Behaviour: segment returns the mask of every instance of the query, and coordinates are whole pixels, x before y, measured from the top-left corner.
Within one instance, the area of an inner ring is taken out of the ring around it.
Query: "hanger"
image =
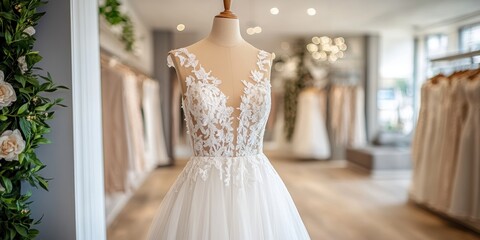
[[[458,79],[455,77],[461,76],[467,72],[467,70],[458,70],[460,71],[456,71],[449,76],[448,77],[449,81],[450,80]]]
[[[231,6],[231,4],[232,0],[223,0],[224,6],[224,11],[217,15],[216,17],[222,18],[233,19],[238,19],[238,17],[230,10]]]
[[[472,70],[472,71],[466,78],[466,79],[471,81],[475,80],[479,80],[480,79],[479,77],[480,69],[475,69],[477,70]]]
[[[445,77],[445,74],[444,76],[441,72],[440,74],[438,74],[431,78],[430,80],[433,84],[437,84],[438,83],[440,78]]]

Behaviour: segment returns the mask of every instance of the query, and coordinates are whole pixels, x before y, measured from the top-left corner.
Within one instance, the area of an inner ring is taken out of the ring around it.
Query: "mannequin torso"
[[[272,59],[271,54],[257,49],[244,41],[240,34],[238,19],[229,11],[230,0],[225,0],[225,11],[215,18],[211,34],[206,38],[188,47],[171,51],[168,60],[168,66],[174,66],[182,86],[183,96],[182,102],[186,126],[192,149],[192,156],[163,201],[149,234],[149,239],[155,240],[159,239],[170,240],[203,239],[217,240],[241,239],[310,240],[308,233],[284,184],[263,152],[264,135],[271,105],[270,71]]]
[[[222,81],[217,87],[228,97],[227,105],[234,107],[233,117],[238,117],[239,113],[238,107],[239,107],[245,86],[242,82],[242,80],[250,81],[251,71],[257,69],[258,53],[261,51],[244,40],[240,33],[239,20],[225,18],[215,17],[213,23],[212,30],[209,36],[192,45],[185,47],[189,53],[194,54],[201,65],[207,72],[211,71],[211,75]],[[174,64],[183,94],[186,90],[186,77],[192,74],[190,69],[180,67],[179,59],[170,52],[170,57]],[[234,120],[233,127],[236,128],[238,123]],[[268,59],[272,60],[272,55],[269,53]]]

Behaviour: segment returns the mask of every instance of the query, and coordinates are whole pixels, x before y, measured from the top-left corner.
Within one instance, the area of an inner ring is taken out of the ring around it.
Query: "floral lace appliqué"
[[[228,186],[234,170],[237,178],[244,175],[238,173],[251,171],[254,167],[245,168],[242,164],[235,164],[227,157],[245,157],[261,154],[263,146],[263,136],[271,105],[270,94],[271,88],[269,78],[271,63],[268,52],[260,51],[257,56],[256,69],[251,71],[249,81],[243,80],[244,89],[238,109],[240,113],[238,118],[233,119],[232,114],[235,108],[227,105],[227,97],[218,86],[222,82],[201,66],[196,56],[184,48],[171,51],[178,60],[180,67],[186,68],[190,74],[184,80],[186,84],[186,90],[183,100],[182,105],[186,118],[187,130],[192,142],[194,155],[198,157],[208,157],[203,160],[197,160],[190,164],[190,175],[204,180],[208,178],[212,169],[220,170],[220,176]],[[232,121],[238,121],[238,127],[234,135]],[[173,62],[169,55],[167,62],[170,67],[174,66]]]

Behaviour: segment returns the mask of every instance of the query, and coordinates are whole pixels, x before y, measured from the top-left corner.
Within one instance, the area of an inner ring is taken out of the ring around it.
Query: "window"
[[[437,56],[444,55],[447,53],[448,45],[448,38],[446,34],[435,34],[431,35],[426,36],[426,54],[427,58],[431,58]]]
[[[463,27],[460,30],[460,50],[466,52],[471,51],[480,50],[480,23],[476,23],[478,24],[474,24]]]

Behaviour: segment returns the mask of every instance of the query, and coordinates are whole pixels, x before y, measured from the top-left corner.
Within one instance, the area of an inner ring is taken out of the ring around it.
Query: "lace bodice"
[[[271,87],[269,79],[271,64],[271,60],[268,53],[264,51],[259,51],[255,68],[250,71],[250,80],[242,80],[244,88],[239,107],[229,106],[227,102],[228,97],[217,87],[223,82],[214,76],[199,63],[199,59],[185,48],[170,51],[168,59],[168,67],[174,67],[173,61],[170,56],[175,56],[178,60],[177,67],[186,69],[188,73],[184,80],[186,84],[186,90],[182,100],[182,107],[186,117],[187,132],[191,139],[192,146],[195,156],[210,157],[231,157],[256,155],[262,152],[263,144],[263,136],[271,105]],[[239,112],[238,117],[232,115],[236,108]],[[232,126],[238,126],[235,130]]]

